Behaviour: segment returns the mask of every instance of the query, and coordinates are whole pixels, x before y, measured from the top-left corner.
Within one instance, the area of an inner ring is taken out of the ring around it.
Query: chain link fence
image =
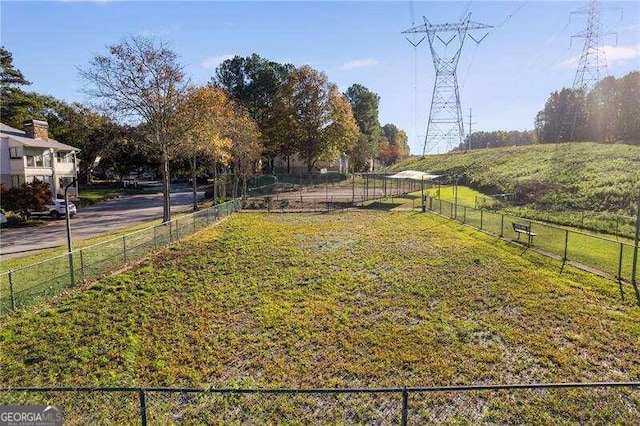
[[[204,209],[161,224],[130,233],[101,243],[75,250],[69,253],[54,257],[41,262],[8,271],[0,274],[0,315],[10,311],[46,300],[60,293],[63,289],[73,287],[82,282],[92,280],[116,270],[126,264],[143,258],[150,253],[191,234],[242,208],[240,200],[233,200]]]
[[[640,295],[637,288],[638,264],[638,256],[633,253],[638,250],[632,240],[624,241],[616,241],[605,237],[569,229],[540,222],[524,219],[514,216],[452,203],[437,198],[427,197],[426,203],[429,210],[454,220],[494,235],[527,242],[528,238],[515,231],[513,224],[525,224],[532,234],[532,245],[536,248],[560,258],[564,263],[573,261],[606,273],[617,279],[620,285],[621,296],[624,301],[625,295],[622,281],[632,283],[636,299],[640,305]]]
[[[602,383],[567,383],[376,388],[279,389],[215,388],[207,389],[185,388],[117,388],[113,387],[73,388],[0,388],[0,405],[62,405],[64,424],[301,424],[439,424],[444,423],[533,424],[562,422],[580,424],[636,424],[640,419],[640,382],[606,382]]]

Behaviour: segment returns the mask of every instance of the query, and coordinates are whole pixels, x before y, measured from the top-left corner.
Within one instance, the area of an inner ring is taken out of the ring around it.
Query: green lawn
[[[537,234],[533,241],[533,246],[561,257],[565,254],[566,229],[570,232],[567,242],[567,258],[615,276],[620,272],[622,278],[631,282],[633,259],[633,240],[625,238],[593,233],[578,229],[553,225],[549,226],[540,222],[532,222],[532,231]],[[460,185],[458,197],[459,204],[456,212],[452,202],[455,197],[452,187],[441,187],[442,204],[438,199],[432,199],[431,206],[433,211],[449,218],[457,217],[458,221],[493,234],[515,240],[519,235],[513,231],[512,223],[517,222],[530,223],[524,218],[489,210],[480,211],[472,208],[474,198],[480,193]],[[411,208],[418,209],[420,205],[420,192],[415,192],[403,197],[392,197],[365,203],[369,209],[392,210],[405,210]],[[428,189],[429,194],[438,195],[438,186]]]
[[[101,187],[97,186],[82,186],[80,189],[79,199],[74,202],[80,207],[115,198],[125,195],[150,193],[154,192],[140,188]]]
[[[318,387],[451,385],[455,384],[640,380],[640,310],[629,301],[621,303],[616,284],[567,267],[562,275],[556,262],[434,215],[359,211],[333,214],[241,214],[170,247],[138,267],[51,302],[50,306],[14,314],[0,325],[0,382],[5,386],[148,386]],[[566,391],[455,394],[438,394],[412,399],[410,417],[415,425],[436,422],[553,423],[559,419],[569,423],[634,423],[640,416],[640,394],[629,391]],[[151,419],[156,423],[375,423],[400,402],[380,397],[269,397],[161,396],[149,401]],[[111,423],[135,422],[136,404],[129,396],[56,396],[76,422],[90,422],[89,415],[105,414]],[[26,395],[0,394],[1,404],[27,400]],[[51,400],[50,393],[31,400]]]

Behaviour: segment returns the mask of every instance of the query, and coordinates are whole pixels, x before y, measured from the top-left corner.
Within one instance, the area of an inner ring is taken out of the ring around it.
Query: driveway
[[[72,241],[76,241],[113,233],[122,229],[162,217],[162,193],[142,194],[125,196],[81,208],[71,221],[71,229]],[[5,228],[0,231],[0,260],[22,256],[47,248],[66,246],[66,220],[50,220],[47,224],[39,227],[25,228]],[[172,213],[188,211],[192,206],[192,191],[190,187],[183,185],[172,185],[171,200],[171,207]],[[198,198],[202,197],[203,192],[199,191]]]

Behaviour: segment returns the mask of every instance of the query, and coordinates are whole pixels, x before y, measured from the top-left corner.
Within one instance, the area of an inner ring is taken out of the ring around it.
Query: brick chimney
[[[34,120],[27,120],[23,122],[23,129],[28,137],[36,139],[48,140],[48,124],[46,121]]]

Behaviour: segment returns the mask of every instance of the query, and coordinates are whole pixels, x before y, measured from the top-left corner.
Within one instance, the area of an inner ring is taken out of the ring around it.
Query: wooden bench
[[[537,234],[531,231],[531,226],[530,224],[518,223],[514,222],[512,223],[513,229],[518,235],[517,241],[518,240],[519,240],[521,234],[524,234],[528,236],[528,243],[529,247],[532,243],[533,237],[537,235]]]

